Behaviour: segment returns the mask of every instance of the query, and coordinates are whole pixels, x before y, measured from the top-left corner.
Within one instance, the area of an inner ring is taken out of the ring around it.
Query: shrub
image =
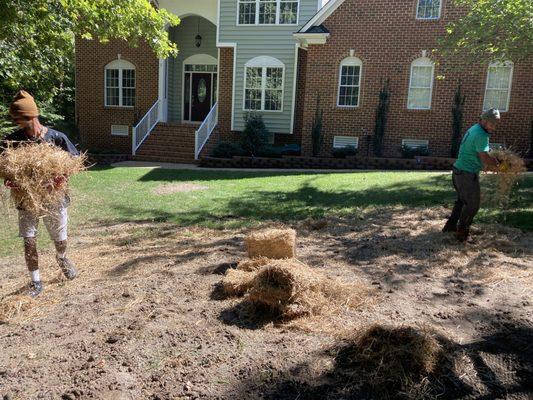
[[[250,155],[257,155],[262,147],[266,145],[268,141],[269,133],[260,114],[254,113],[247,113],[245,116],[245,127],[241,135],[241,145],[245,152]]]
[[[265,145],[259,149],[256,155],[259,157],[276,158],[280,158],[282,155],[283,150],[283,146],[275,146]]]
[[[410,159],[414,158],[418,156],[429,156],[430,154],[428,146],[416,146],[402,145],[401,150],[401,151],[403,158]]]
[[[391,95],[389,85],[389,80],[387,79],[379,94],[379,103],[376,112],[374,134],[373,149],[375,157],[381,157],[383,153],[383,145],[387,122]]]
[[[231,158],[234,156],[241,156],[245,155],[245,152],[240,144],[236,143],[228,142],[219,142],[215,147],[212,152],[212,156],[218,158]]]
[[[452,137],[450,155],[452,158],[456,158],[458,154],[459,149],[462,136],[464,107],[466,99],[466,96],[463,95],[461,89],[461,84],[459,84],[455,93],[453,102],[452,113],[453,122]]]
[[[332,151],[333,156],[336,158],[345,158],[348,156],[356,156],[357,154],[357,148],[353,146],[346,146],[342,148],[334,148]]]
[[[313,120],[311,136],[312,136],[312,153],[314,157],[318,156],[320,152],[323,141],[322,135],[323,121],[323,112],[320,107],[320,96],[321,95],[317,94],[317,99],[314,119]]]

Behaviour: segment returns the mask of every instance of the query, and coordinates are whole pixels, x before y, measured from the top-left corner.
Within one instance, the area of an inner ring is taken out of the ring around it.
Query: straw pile
[[[17,207],[21,207],[37,216],[45,214],[65,197],[68,191],[68,187],[66,183],[58,187],[54,186],[54,179],[61,177],[67,178],[85,169],[85,156],[73,157],[68,153],[57,147],[46,144],[24,144],[15,148],[9,147],[0,156],[0,179],[6,179],[12,181],[18,188],[11,190],[11,197]]]
[[[513,186],[518,182],[523,173],[527,171],[524,160],[509,149],[500,149],[491,151],[491,155],[499,161],[499,168],[496,172],[496,186],[493,192],[493,199],[498,205],[502,205],[504,206],[508,204]]]
[[[253,281],[254,276],[252,273],[235,269],[231,269],[227,271],[225,276],[221,283],[223,292],[227,296],[242,296],[251,288]]]
[[[251,233],[246,237],[245,242],[249,258],[264,257],[275,259],[291,258],[295,257],[296,237],[296,232],[292,229],[267,229]]]
[[[247,259],[240,261],[237,265],[237,269],[241,271],[252,272],[254,272],[258,270],[262,267],[270,263],[272,260],[266,257],[256,257],[258,258]]]
[[[437,371],[439,363],[444,355],[444,351],[435,334],[426,329],[418,329],[406,326],[400,327],[393,327],[374,325],[369,328],[357,334],[340,350],[336,359],[338,366],[345,370],[350,371],[353,376],[362,380],[375,390],[391,393],[398,393],[398,391],[406,391],[420,383],[426,378]]]

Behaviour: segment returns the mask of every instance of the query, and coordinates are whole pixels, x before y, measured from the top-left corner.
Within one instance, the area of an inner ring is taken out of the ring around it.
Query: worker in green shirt
[[[455,233],[456,237],[460,242],[464,242],[468,239],[470,226],[480,207],[480,195],[479,172],[483,170],[496,170],[499,162],[489,154],[489,136],[496,131],[500,120],[500,112],[494,108],[482,113],[479,123],[471,127],[463,136],[457,160],[453,167],[452,181],[457,194],[457,198],[451,215],[442,231]]]

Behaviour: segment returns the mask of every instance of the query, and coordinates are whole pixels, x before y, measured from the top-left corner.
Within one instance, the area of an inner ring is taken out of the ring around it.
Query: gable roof
[[[309,30],[315,26],[320,26],[339,6],[344,3],[345,0],[331,0],[315,14],[297,33],[302,33],[309,32]]]

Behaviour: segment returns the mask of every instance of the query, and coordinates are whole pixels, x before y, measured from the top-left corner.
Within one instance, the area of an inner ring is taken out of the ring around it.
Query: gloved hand
[[[14,182],[8,179],[5,179],[4,182],[4,186],[5,186],[10,189],[17,189],[18,187]]]
[[[62,186],[67,180],[68,179],[64,176],[58,176],[54,178],[53,184],[54,188],[58,188]]]

